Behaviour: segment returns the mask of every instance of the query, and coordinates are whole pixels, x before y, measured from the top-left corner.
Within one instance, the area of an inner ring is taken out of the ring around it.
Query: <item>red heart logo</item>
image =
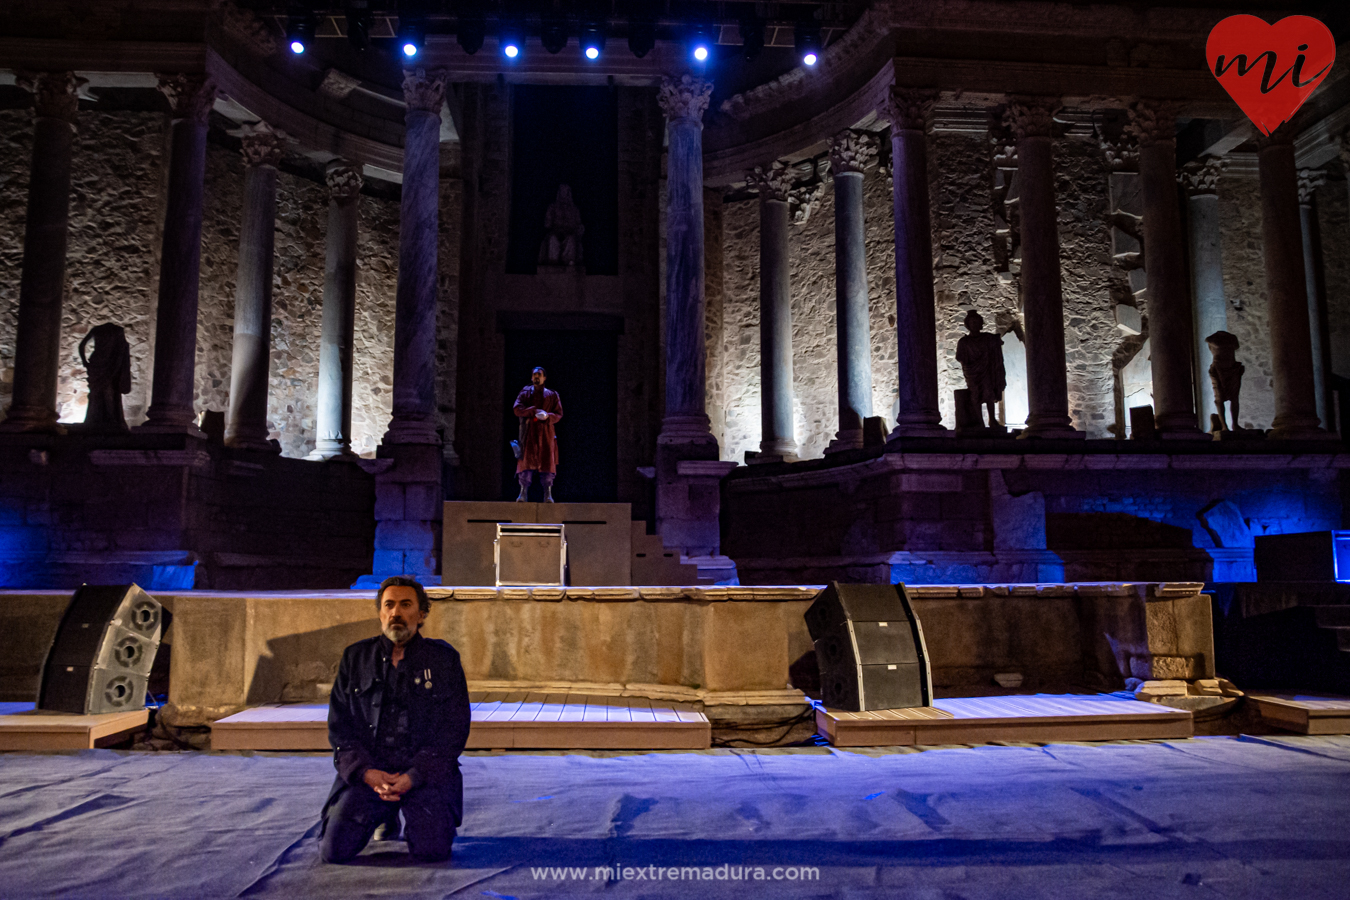
[[[1329,29],[1317,19],[1306,16],[1289,16],[1272,25],[1257,17],[1249,15],[1234,15],[1219,22],[1211,31],[1207,41],[1206,54],[1210,70],[1255,125],[1266,135],[1290,119],[1326,76],[1335,58],[1335,42]]]

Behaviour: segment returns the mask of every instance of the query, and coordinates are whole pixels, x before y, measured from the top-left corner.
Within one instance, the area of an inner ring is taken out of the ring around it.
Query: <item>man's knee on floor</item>
[[[364,829],[339,819],[331,819],[326,822],[320,844],[320,855],[323,862],[330,863],[344,863],[356,857],[368,841],[362,839]]]

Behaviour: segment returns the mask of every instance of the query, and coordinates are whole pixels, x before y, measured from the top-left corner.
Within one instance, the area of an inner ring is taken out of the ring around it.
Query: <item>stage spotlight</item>
[[[758,57],[763,49],[765,37],[764,32],[764,20],[750,11],[740,19],[739,29],[743,45],[742,56],[747,61],[752,61]]]
[[[369,37],[372,20],[372,15],[365,0],[349,0],[346,10],[346,20],[348,40],[353,49],[364,50],[369,44]]]
[[[606,35],[602,23],[592,21],[583,23],[581,29],[581,45],[586,58],[593,61],[599,58],[605,47]]]
[[[694,30],[691,45],[691,54],[696,61],[702,63],[707,61],[710,55],[713,42],[710,36],[710,28],[705,25],[697,25]]]
[[[525,46],[525,31],[517,25],[510,23],[504,23],[499,33],[499,42],[503,55],[510,60],[516,60],[521,54]]]
[[[287,37],[287,43],[293,53],[297,55],[303,54],[313,43],[317,26],[317,17],[311,9],[288,14]]]
[[[419,19],[409,17],[400,18],[397,40],[402,54],[405,58],[410,60],[419,55],[423,48],[425,36],[425,24]]]
[[[549,17],[543,21],[541,27],[541,40],[545,49],[552,54],[557,54],[565,47],[568,41],[568,27],[565,19]]]
[[[642,58],[654,48],[656,37],[656,26],[653,18],[635,16],[629,20],[628,31],[628,46],[635,57]]]
[[[470,55],[476,54],[484,43],[486,28],[486,21],[483,15],[477,12],[462,13],[458,18],[457,29],[457,42],[466,53]]]
[[[794,42],[803,64],[809,67],[813,66],[817,63],[821,49],[821,30],[818,23],[808,20],[800,20],[794,30]]]

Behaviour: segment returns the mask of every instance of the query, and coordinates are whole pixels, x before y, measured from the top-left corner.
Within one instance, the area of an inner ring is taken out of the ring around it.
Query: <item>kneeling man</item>
[[[382,635],[355,643],[346,649],[331,694],[328,725],[338,775],[324,808],[321,853],[325,862],[344,862],[358,855],[381,824],[396,832],[401,810],[410,855],[421,860],[448,860],[456,828],[462,822],[463,790],[458,758],[465,746],[470,728],[470,707],[465,678],[457,651],[445,641],[420,637],[419,628],[431,608],[424,588],[410,577],[394,576],[383,581],[376,597]]]

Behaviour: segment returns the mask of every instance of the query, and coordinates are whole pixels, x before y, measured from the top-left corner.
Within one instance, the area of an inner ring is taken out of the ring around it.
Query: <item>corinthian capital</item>
[[[775,160],[767,169],[757,166],[746,174],[747,187],[757,192],[762,200],[771,200],[788,203],[793,187],[789,168],[781,161]]]
[[[1115,140],[1103,138],[1099,143],[1108,168],[1111,172],[1138,172],[1138,158],[1139,144],[1134,134],[1128,130]]]
[[[875,140],[871,133],[846,130],[835,136],[831,142],[829,159],[831,172],[836,175],[847,173],[861,173],[876,161],[877,151]]]
[[[75,77],[73,72],[16,73],[16,82],[20,87],[33,93],[35,113],[38,117],[59,119],[73,126],[77,126],[78,99],[77,90],[88,80]]]
[[[1202,159],[1194,160],[1184,165],[1178,174],[1178,180],[1189,195],[1217,194],[1219,178],[1229,166],[1228,160],[1215,156],[1207,156]]]
[[[420,68],[413,70],[405,70],[402,87],[408,111],[422,111],[439,115],[443,106],[447,79],[447,72],[443,69],[434,69],[430,71]]]
[[[1299,202],[1303,205],[1310,204],[1314,193],[1327,179],[1327,172],[1323,169],[1301,168],[1297,170]]]
[[[358,196],[364,184],[360,166],[347,160],[335,159],[328,164],[325,174],[326,182],[330,190],[330,196],[335,200],[341,203]]]
[[[891,124],[893,130],[910,130],[927,131],[932,123],[932,112],[938,98],[938,92],[934,90],[892,86],[888,93],[885,114]]]
[[[1012,132],[1015,139],[1019,141],[1027,138],[1040,137],[1050,137],[1052,133],[1055,113],[1062,107],[1058,98],[1038,97],[1015,97],[1010,99],[1004,118],[1005,124]]]
[[[272,128],[263,121],[253,125],[246,125],[243,130],[241,152],[246,164],[251,167],[264,166],[277,167],[281,162],[287,141],[285,133]]]
[[[813,185],[794,186],[789,195],[789,210],[790,220],[793,225],[804,225],[808,222],[811,215],[823,199],[825,192],[825,183],[819,182]]]
[[[683,118],[689,118],[701,122],[702,117],[708,106],[713,86],[711,82],[685,74],[678,80],[663,77],[658,93],[658,102],[666,118],[672,121]]]
[[[1141,100],[1130,105],[1128,131],[1136,136],[1141,147],[1164,141],[1175,141],[1177,117],[1182,108],[1180,104],[1167,101]]]
[[[187,119],[198,125],[205,125],[210,111],[216,99],[217,89],[215,82],[205,74],[161,73],[157,75],[159,90],[169,101],[174,119]]]

